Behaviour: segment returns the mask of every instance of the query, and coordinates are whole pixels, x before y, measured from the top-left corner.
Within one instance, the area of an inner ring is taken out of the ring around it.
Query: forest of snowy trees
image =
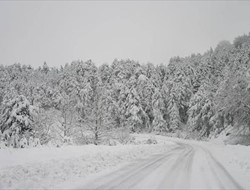
[[[216,136],[228,127],[249,129],[250,121],[250,34],[237,37],[232,44],[227,41],[220,42],[215,49],[211,49],[203,54],[193,54],[187,57],[172,57],[168,64],[155,65],[151,63],[141,64],[132,60],[114,60],[112,64],[95,65],[91,60],[85,61],[75,61],[60,68],[51,68],[45,63],[40,67],[36,69],[26,65],[16,64],[6,66],[0,65],[0,138],[7,146],[20,147],[20,142],[25,140],[38,139],[43,145],[52,141],[69,141],[80,144],[91,143],[100,144],[109,134],[122,132],[137,133],[143,132],[165,134],[174,134],[181,137],[185,134],[185,138],[192,138],[201,139]]]

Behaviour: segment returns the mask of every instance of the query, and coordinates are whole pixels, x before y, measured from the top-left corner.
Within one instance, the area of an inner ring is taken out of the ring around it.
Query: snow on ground
[[[79,146],[68,146],[59,148],[53,147],[45,147],[25,149],[0,149],[0,189],[25,189],[30,188],[52,189],[57,185],[66,181],[73,181],[77,179],[85,177],[91,174],[99,172],[103,170],[109,169],[136,159],[150,156],[150,155],[168,151],[166,150],[170,147],[159,143],[158,145],[136,145],[100,146],[91,145]]]
[[[173,142],[178,142],[197,145],[206,149],[212,154],[214,158],[220,162],[224,167],[233,177],[235,179],[242,185],[244,189],[249,189],[250,187],[250,146],[238,145],[225,145],[221,139],[217,140],[214,140],[214,139],[210,142],[199,141],[182,139],[157,135],[153,137],[158,141],[158,142],[166,144],[168,141]],[[138,139],[146,139],[150,136],[147,134],[137,134],[134,136]]]
[[[130,162],[141,158],[145,158],[153,154],[159,154],[171,150],[176,144],[173,142],[179,142],[196,145],[209,151],[226,169],[245,189],[249,189],[250,185],[250,146],[216,144],[212,142],[199,142],[192,140],[186,140],[175,138],[166,137],[158,135],[140,134],[132,135],[136,138],[135,143],[140,145],[97,146],[93,145],[77,146],[67,146],[59,148],[51,147],[47,147],[20,149],[0,149],[0,189],[8,189],[6,188],[17,189],[37,188],[46,189],[53,189],[63,184],[68,184],[68,188],[75,181],[79,181],[79,179],[84,179],[96,173],[112,170]],[[158,144],[153,144],[149,145],[141,144],[143,142],[145,143],[149,138],[157,140]]]
[[[204,145],[213,155],[226,169],[242,186],[245,189],[249,189],[250,187],[250,146],[236,145],[219,145],[217,144],[215,145],[211,143],[206,143],[208,144]]]
[[[214,140],[214,139],[210,142],[206,142],[191,140],[187,140],[175,138],[164,137],[160,136],[156,136],[157,140],[161,139],[161,140],[165,139],[166,140],[173,140],[177,142],[181,142],[186,143],[195,144],[208,150],[212,154],[214,158],[220,162],[224,167],[233,177],[235,179],[242,185],[244,189],[249,189],[250,187],[250,146],[238,145],[225,145],[221,139],[219,140]]]

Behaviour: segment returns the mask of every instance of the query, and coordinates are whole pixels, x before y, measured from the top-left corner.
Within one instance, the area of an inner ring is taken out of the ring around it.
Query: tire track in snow
[[[189,185],[190,172],[192,165],[192,160],[194,153],[194,151],[191,146],[183,144],[178,143],[179,146],[183,148],[183,150],[182,154],[178,155],[177,159],[175,161],[166,173],[165,176],[165,177],[159,187],[159,189],[185,189],[189,188],[190,184]]]
[[[109,180],[109,182],[97,187],[96,189],[126,189],[131,188],[134,186],[153,171],[154,170],[162,165],[162,163],[166,161],[171,155],[173,151],[177,151],[181,147],[176,147],[166,154],[162,155],[153,156],[152,158],[143,160],[143,163],[138,164],[138,162],[135,163],[128,166],[127,165],[127,169],[121,172],[120,175],[116,175],[116,177]]]
[[[223,189],[243,189],[229,173],[222,165],[219,161],[217,161],[209,151],[205,149],[202,149],[206,152],[209,164],[210,164],[211,170],[218,180]]]
[[[176,144],[173,148],[166,153],[152,156],[151,158],[139,160],[123,167],[120,170],[112,172],[106,176],[102,176],[87,184],[82,188],[87,189],[243,189],[233,178],[227,171],[213,156],[207,149],[198,145],[179,142],[175,142]]]

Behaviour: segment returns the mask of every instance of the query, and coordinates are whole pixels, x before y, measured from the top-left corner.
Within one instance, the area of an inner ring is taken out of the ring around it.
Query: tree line
[[[237,37],[232,43],[225,41],[220,42],[215,49],[210,49],[202,54],[193,54],[187,57],[172,57],[168,64],[155,65],[151,63],[141,64],[132,60],[115,60],[110,64],[103,64],[97,67],[91,60],[85,61],[74,61],[59,68],[50,67],[45,63],[40,67],[36,69],[30,66],[18,64],[6,66],[0,64],[0,117],[1,141],[10,141],[11,137],[19,138],[30,136],[40,139],[41,143],[46,143],[54,139],[63,139],[72,138],[74,142],[85,143],[87,133],[92,135],[94,144],[101,143],[102,135],[114,130],[125,129],[132,133],[137,132],[147,132],[179,134],[186,134],[191,138],[206,138],[220,133],[229,126],[236,128],[242,127],[248,130],[250,125],[250,34]]]

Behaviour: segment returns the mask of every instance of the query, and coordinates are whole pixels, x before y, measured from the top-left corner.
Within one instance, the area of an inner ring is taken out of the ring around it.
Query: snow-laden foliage
[[[164,121],[163,112],[164,108],[163,99],[159,90],[159,89],[156,88],[152,98],[153,115],[153,119],[152,126],[153,130],[160,132],[165,132],[167,131],[167,127],[165,119]]]
[[[213,97],[211,93],[208,89],[207,91],[205,86],[202,86],[198,92],[191,98],[188,112],[189,116],[189,122],[188,120],[189,128],[193,131],[198,131],[200,132],[200,136],[209,136],[211,129],[212,125],[211,124],[211,119],[214,115],[214,108]]]
[[[31,105],[30,104],[26,97],[22,95],[18,96],[13,99],[8,100],[8,99],[3,102],[3,106],[4,108],[2,113],[1,128],[1,132],[3,133],[5,141],[9,141],[14,138],[16,138],[13,140],[18,141],[19,139],[19,135],[23,135],[26,132],[30,132],[34,129],[33,122],[34,122],[33,118],[36,111],[37,111],[35,107]],[[16,146],[17,148],[18,144],[16,141],[14,144],[15,148]]]
[[[226,41],[220,42],[215,49],[211,48],[203,54],[193,54],[187,57],[172,57],[168,64],[155,65],[151,63],[141,64],[132,60],[121,60],[115,59],[113,63],[97,66],[91,60],[85,61],[78,60],[59,68],[52,68],[45,62],[38,70],[26,65],[16,64],[8,66],[0,66],[0,90],[1,132],[5,133],[6,138],[12,136],[21,139],[24,132],[35,138],[39,138],[42,144],[52,141],[63,143],[67,139],[71,139],[75,143],[93,143],[98,144],[102,143],[111,136],[112,131],[121,130],[136,132],[178,133],[184,131],[191,134],[197,133],[199,138],[208,137],[221,132],[231,125],[234,129],[249,128],[250,124],[250,101],[249,97],[250,87],[250,35],[244,35],[236,38],[233,44]],[[33,116],[35,106],[37,115]]]

